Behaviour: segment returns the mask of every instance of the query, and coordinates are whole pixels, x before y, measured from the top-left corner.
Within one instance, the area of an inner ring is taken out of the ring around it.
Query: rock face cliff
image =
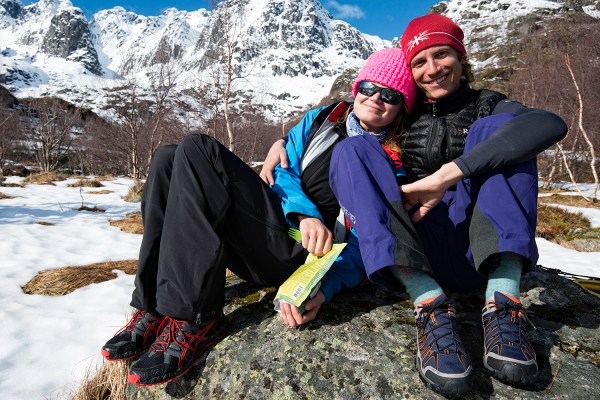
[[[128,387],[128,399],[139,399],[316,399],[433,399],[442,397],[425,387],[419,378],[414,363],[416,348],[414,320],[411,303],[405,294],[388,292],[371,284],[338,296],[321,310],[316,320],[309,325],[298,329],[285,327],[272,312],[273,291],[257,289],[245,283],[234,280],[228,283],[226,312],[232,324],[230,336],[214,347],[207,357],[182,378],[166,385],[147,388]],[[481,324],[482,292],[455,294],[455,302],[463,339],[471,354],[475,370],[474,389],[466,398],[477,399],[519,398],[524,399],[587,399],[596,397],[600,386],[600,300],[569,280],[547,272],[532,272],[525,275],[522,284],[522,300],[535,327],[530,334],[538,359],[540,370],[537,384],[528,388],[514,388],[492,378],[482,364],[483,338]]]
[[[61,10],[57,15],[52,16],[49,27],[44,37],[41,46],[41,50],[47,54],[76,62],[82,63],[87,70],[97,75],[102,75],[102,69],[99,62],[97,53],[92,42],[90,30],[84,15],[79,9],[75,8]]]

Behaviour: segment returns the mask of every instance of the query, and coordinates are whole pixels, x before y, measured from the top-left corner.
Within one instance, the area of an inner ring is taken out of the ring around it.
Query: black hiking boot
[[[116,333],[102,348],[101,354],[108,360],[112,361],[130,359],[137,357],[147,351],[150,346],[156,339],[160,331],[161,326],[166,317],[158,317],[142,310],[137,310],[127,324]]]
[[[167,317],[167,321],[162,332],[147,352],[142,355],[130,368],[128,375],[128,381],[138,386],[147,386],[165,383],[175,379],[187,372],[210,348],[227,334],[227,324],[225,316],[221,316],[204,325],[200,325],[187,321]]]

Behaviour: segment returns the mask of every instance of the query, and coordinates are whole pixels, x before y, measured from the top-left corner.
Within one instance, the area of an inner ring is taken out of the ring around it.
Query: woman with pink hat
[[[378,153],[376,146],[349,138],[336,145],[331,162],[330,183],[342,208],[358,234],[361,253],[369,279],[393,289],[401,282],[414,303],[417,332],[417,369],[427,385],[445,395],[459,395],[469,391],[472,384],[473,371],[468,349],[461,340],[454,308],[443,289],[464,290],[486,286],[482,320],[485,339],[484,364],[496,378],[512,384],[525,385],[535,382],[538,368],[535,353],[526,333],[526,315],[520,300],[519,282],[522,272],[535,265],[538,257],[535,236],[537,201],[537,182],[536,155],[564,137],[568,128],[561,118],[547,111],[528,108],[495,91],[472,89],[468,84],[472,80],[461,28],[448,18],[437,13],[412,19],[402,37],[401,44],[418,90],[416,102],[409,117],[408,132],[399,143],[406,176],[399,189],[397,180]],[[269,169],[280,161],[285,164],[280,143],[276,143],[269,153],[260,177],[269,182]]]
[[[331,249],[333,239],[347,244],[324,278],[316,295],[306,303],[304,313],[288,303],[281,304],[280,319],[287,325],[298,326],[314,319],[322,304],[341,291],[358,285],[366,276],[356,234],[344,221],[340,206],[329,185],[329,167],[333,146],[348,136],[369,137],[377,146],[376,154],[400,177],[404,174],[398,155],[397,138],[403,131],[407,115],[415,101],[416,88],[402,50],[397,48],[381,50],[370,57],[354,85],[355,103],[339,102],[309,112],[289,133],[286,152],[291,167],[275,169],[277,184],[270,187],[247,165],[216,140],[208,135],[189,135],[180,144],[161,148],[153,159],[143,193],[142,208],[144,231],[131,305],[136,310],[129,322],[103,345],[101,352],[107,360],[137,359],[129,369],[128,382],[141,386],[160,384],[177,378],[186,372],[217,342],[227,335],[228,322],[223,313],[226,266],[242,279],[266,286],[279,286],[305,261],[308,254],[323,255]],[[302,241],[296,241],[288,232],[292,226],[300,231]]]

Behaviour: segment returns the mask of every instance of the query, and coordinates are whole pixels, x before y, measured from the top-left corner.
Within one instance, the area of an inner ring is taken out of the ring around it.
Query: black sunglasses
[[[382,101],[389,104],[394,105],[400,104],[404,99],[403,94],[395,90],[381,87],[377,86],[371,82],[367,81],[361,81],[358,86],[358,92],[368,97],[372,97],[375,93],[379,93],[382,95],[380,97]]]

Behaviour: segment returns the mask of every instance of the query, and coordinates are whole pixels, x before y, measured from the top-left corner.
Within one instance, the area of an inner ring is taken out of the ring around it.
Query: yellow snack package
[[[319,257],[309,254],[305,263],[298,268],[280,287],[273,301],[276,311],[280,312],[280,302],[286,302],[295,305],[303,313],[305,304],[308,299],[316,294],[321,281],[333,263],[338,257],[347,243],[334,244],[329,252],[323,256]]]

